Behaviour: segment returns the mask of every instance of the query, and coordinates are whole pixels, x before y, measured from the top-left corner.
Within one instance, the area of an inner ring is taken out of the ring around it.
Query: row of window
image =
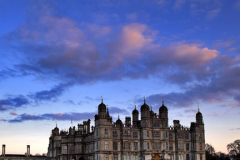
[[[178,139],[187,139],[185,140],[189,139],[189,133],[187,133],[179,132],[177,135]],[[160,131],[155,131],[154,129],[153,133],[152,131],[153,137],[161,137]],[[124,130],[123,132],[123,136],[131,136],[131,134],[130,130]],[[168,137],[168,133],[167,131],[163,131],[162,133],[162,137],[165,138],[167,138]],[[140,132],[133,132],[133,136],[134,138],[138,138],[138,133]],[[113,137],[118,137],[118,133],[117,131],[113,131]],[[169,133],[169,138],[171,140],[173,140],[173,133]],[[108,133],[108,129],[105,129],[105,135],[106,135],[110,134]],[[202,135],[200,133],[199,135],[199,139],[202,139]],[[149,137],[149,131],[147,131],[147,137]]]
[[[123,159],[124,160],[130,160],[130,155],[122,155]],[[113,155],[113,160],[118,160],[118,155]],[[138,156],[137,155],[133,155],[133,160],[138,160]],[[105,160],[109,160],[109,155],[107,154],[105,154]]]
[[[173,143],[168,143],[169,142],[163,143],[162,144],[162,149],[161,148],[161,143],[159,142],[155,142],[157,143],[152,143],[152,146],[154,150],[160,150],[164,149],[170,150],[174,150],[173,147]],[[123,142],[123,149],[126,150],[130,150],[131,148],[131,142]],[[143,148],[149,150],[150,148],[150,143],[148,142],[144,142],[143,144]],[[184,143],[179,143],[178,146],[178,150],[180,151],[184,151]],[[133,145],[133,149],[134,151],[138,151],[138,142],[134,142]],[[113,142],[113,150],[118,150],[118,142]],[[62,146],[62,154],[67,154],[67,146]],[[74,147],[74,146],[71,146],[70,145],[68,153],[73,154],[74,152]],[[107,141],[106,140],[104,144],[105,150],[108,150],[109,148],[109,142]],[[189,151],[190,149],[190,145],[188,142],[185,146],[185,151]],[[200,143],[198,144],[198,148],[201,152],[203,150],[203,146],[202,143]],[[88,152],[92,152],[92,150],[91,146],[86,146],[87,153]],[[99,143],[100,142],[96,143],[96,148],[99,149]],[[80,150],[81,150],[81,146],[75,146],[78,147],[79,148],[75,148],[75,149]],[[195,149],[193,145],[192,148],[193,151]],[[169,144],[169,146],[167,145]]]

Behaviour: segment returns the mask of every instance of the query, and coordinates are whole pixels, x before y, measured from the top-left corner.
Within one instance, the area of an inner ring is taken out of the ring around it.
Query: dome
[[[145,99],[144,98],[144,103],[141,107],[141,111],[144,110],[148,110],[149,112],[149,106],[145,103]]]
[[[196,115],[196,117],[202,117],[202,114],[199,110]]]
[[[164,101],[162,101],[162,105],[159,109],[159,112],[167,112],[168,110],[166,106],[164,105]]]
[[[119,118],[116,122],[116,124],[122,124],[122,122]]]
[[[138,110],[136,109],[136,105],[135,108],[132,112],[132,114],[139,114]]]
[[[167,107],[163,104],[159,109],[160,112],[163,112],[168,111]]]
[[[106,106],[103,102],[103,98],[102,101],[99,105],[98,107],[98,111],[106,111]]]

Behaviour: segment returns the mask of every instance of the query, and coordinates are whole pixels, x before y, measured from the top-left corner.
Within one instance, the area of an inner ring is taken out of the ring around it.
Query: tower
[[[101,118],[99,119],[104,118],[106,117],[106,106],[103,102],[103,98],[102,101],[99,105],[98,108],[98,118]]]
[[[146,103],[144,98],[144,103],[141,107],[141,120],[149,119],[150,118],[149,107]]]
[[[132,112],[132,116],[133,120],[132,120],[134,128],[135,127],[136,127],[139,120],[138,117],[139,119],[139,113],[137,109],[136,110],[136,106],[135,104],[135,108]]]
[[[162,105],[159,109],[159,118],[161,119],[162,127],[164,128],[168,127],[168,110],[166,106],[164,105],[164,101],[162,101]]]

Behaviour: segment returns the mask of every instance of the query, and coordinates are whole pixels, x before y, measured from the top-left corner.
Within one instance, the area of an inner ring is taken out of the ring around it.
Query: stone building
[[[179,120],[173,120],[173,126],[169,126],[168,121],[168,110],[163,101],[158,114],[153,112],[149,107],[144,100],[144,103],[141,107],[141,119],[139,119],[139,111],[135,108],[132,112],[132,122],[130,117],[126,117],[124,123],[118,118],[114,123],[106,106],[102,101],[98,107],[98,114],[95,115],[95,126],[90,128],[90,118],[82,124],[78,124],[77,128],[71,126],[68,131],[59,131],[57,125],[52,131],[52,133],[49,139],[48,156],[51,157],[55,157],[60,160],[141,160],[152,160],[150,159],[158,160],[162,159],[169,160],[205,160],[205,138],[204,125],[202,113],[198,110],[196,117],[196,122],[191,122],[190,128],[182,126]]]

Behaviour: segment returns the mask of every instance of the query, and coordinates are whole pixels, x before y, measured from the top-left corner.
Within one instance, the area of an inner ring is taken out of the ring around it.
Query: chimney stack
[[[2,147],[2,156],[5,156],[5,144],[3,144]]]
[[[27,145],[27,157],[30,156],[30,145]]]

